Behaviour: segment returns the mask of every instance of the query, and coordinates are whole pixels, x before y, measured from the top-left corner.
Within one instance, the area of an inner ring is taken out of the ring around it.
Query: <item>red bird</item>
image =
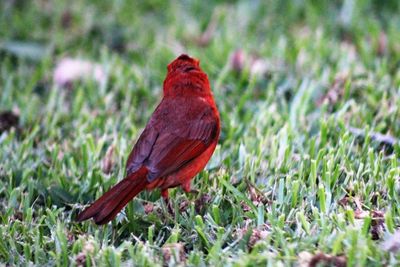
[[[155,110],[129,156],[126,166],[126,177],[76,217],[78,222],[92,218],[97,225],[105,224],[112,220],[128,202],[145,189],[150,190],[159,188],[164,199],[168,202],[168,189],[174,187],[181,186],[186,193],[191,191],[191,179],[203,169],[211,157],[216,147],[220,132],[220,120],[218,111],[214,101],[207,75],[200,68],[199,61],[183,54],[169,64],[166,78],[163,85],[163,99]]]

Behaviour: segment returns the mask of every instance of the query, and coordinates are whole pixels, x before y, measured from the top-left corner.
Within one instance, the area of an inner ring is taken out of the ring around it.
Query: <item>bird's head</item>
[[[182,54],[169,64],[168,65],[167,70],[168,68],[168,75],[175,73],[187,73],[193,71],[201,71],[199,64],[199,62],[200,61],[185,54]]]
[[[182,54],[169,64],[167,68],[167,75],[164,81],[164,96],[173,95],[197,95],[210,94],[210,87],[207,75],[204,73],[200,67],[200,61],[185,54]]]

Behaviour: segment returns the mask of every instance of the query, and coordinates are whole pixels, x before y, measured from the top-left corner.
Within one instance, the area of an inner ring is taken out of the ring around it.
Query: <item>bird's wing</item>
[[[176,171],[181,167],[201,154],[208,148],[209,144],[217,138],[218,132],[218,121],[210,107],[202,107],[196,116],[191,115],[188,121],[183,113],[174,114],[171,112],[162,116],[162,118],[157,118],[157,109],[154,114],[148,125],[140,137],[131,154],[128,160],[127,169],[128,175],[137,170],[142,166],[146,166],[149,171],[147,178],[149,182],[157,178],[165,176]],[[158,119],[163,119],[162,127],[157,127]],[[196,109],[191,111],[196,113]]]
[[[160,134],[152,149],[152,151],[145,163],[149,170],[147,177],[148,181],[152,181],[157,178],[165,176],[174,172],[204,152],[213,140],[215,140],[217,133],[217,122],[201,121],[190,121],[184,129],[178,129],[173,132]]]
[[[153,127],[148,126],[144,130],[140,136],[129,156],[126,167],[127,172],[127,176],[139,170],[143,165],[144,161],[148,158],[152,151],[154,145],[159,136],[159,132]]]

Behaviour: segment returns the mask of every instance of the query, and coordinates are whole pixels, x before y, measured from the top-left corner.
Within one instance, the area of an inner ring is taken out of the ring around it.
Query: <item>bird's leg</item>
[[[167,202],[169,198],[169,194],[168,189],[165,189],[161,191],[161,194],[164,200]]]
[[[191,187],[191,181],[189,180],[185,182],[181,185],[181,186],[183,190],[187,193],[198,194],[200,193],[199,190],[193,189]]]
[[[174,212],[174,210],[171,202],[169,198],[169,196],[168,189],[165,189],[161,191],[161,194],[167,207],[169,213],[173,216],[175,215]]]

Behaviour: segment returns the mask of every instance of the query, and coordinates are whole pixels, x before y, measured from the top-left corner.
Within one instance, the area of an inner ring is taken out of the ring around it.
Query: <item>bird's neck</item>
[[[187,74],[182,74],[168,75],[164,81],[163,89],[164,97],[198,97],[211,98],[212,101],[212,95],[209,82],[207,75],[201,72],[194,72],[189,75]]]

